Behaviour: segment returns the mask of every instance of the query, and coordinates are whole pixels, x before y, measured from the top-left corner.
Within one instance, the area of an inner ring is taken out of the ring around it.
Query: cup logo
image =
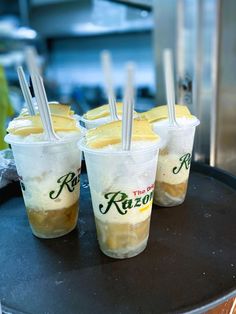
[[[115,192],[111,192],[104,194],[104,197],[106,201],[105,204],[99,204],[99,210],[102,214],[106,214],[113,206],[121,216],[127,214],[128,210],[136,208],[140,208],[139,209],[140,212],[144,211],[147,209],[149,209],[152,204],[153,194],[154,184],[153,184],[144,190],[139,191],[141,190],[133,191],[134,198],[130,198],[129,199],[127,194],[121,191]]]
[[[191,161],[191,154],[189,153],[187,153],[185,154],[179,158],[180,164],[180,165],[173,168],[172,171],[175,174],[177,174],[182,170],[180,169],[185,168],[187,171],[190,167]]]
[[[77,184],[79,184],[80,180],[80,169],[77,170],[78,173],[70,172],[65,175],[64,175],[57,180],[57,183],[59,183],[59,186],[57,190],[53,190],[49,193],[49,197],[54,200],[54,199],[58,198],[61,193],[63,189],[67,189],[69,192],[73,192],[74,191]]]

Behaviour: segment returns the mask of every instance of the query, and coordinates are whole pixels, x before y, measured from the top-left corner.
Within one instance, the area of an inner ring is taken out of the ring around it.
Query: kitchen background
[[[235,25],[236,1],[231,0],[109,0],[0,0],[0,63],[4,68],[9,87],[10,98],[16,115],[24,104],[16,73],[16,67],[21,64],[26,71],[24,50],[27,45],[35,46],[37,50],[49,100],[55,100],[70,104],[77,113],[81,114],[91,108],[106,103],[106,99],[100,62],[100,52],[107,48],[112,54],[114,73],[114,80],[117,98],[121,100],[124,80],[124,64],[132,59],[136,64],[136,111],[143,111],[166,102],[163,76],[162,53],[164,48],[170,48],[174,51],[176,70],[176,85],[177,101],[188,105],[193,114],[197,115],[202,120],[196,136],[194,159],[214,165],[236,174],[236,38]]]

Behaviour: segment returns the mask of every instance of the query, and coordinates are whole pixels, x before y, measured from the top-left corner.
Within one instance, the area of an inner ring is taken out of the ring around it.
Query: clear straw
[[[110,52],[105,50],[101,54],[101,60],[103,72],[104,73],[105,85],[108,98],[110,114],[111,114],[111,119],[113,120],[117,120],[119,119],[117,113],[116,102],[115,95],[113,87],[112,70],[112,64]]]
[[[21,89],[25,100],[28,111],[31,116],[36,114],[35,111],[34,105],[31,94],[29,88],[24,72],[23,68],[20,65],[17,69],[18,76],[20,84]]]
[[[35,94],[36,99],[38,106],[40,115],[46,136],[47,140],[52,141],[59,140],[59,138],[55,133],[53,127],[50,111],[46,94],[42,78],[39,74],[33,74],[31,73],[32,82]]]
[[[125,89],[123,105],[122,124],[122,149],[128,152],[131,148],[132,131],[133,123],[134,100],[134,64],[132,63],[127,63],[125,68],[126,78]]]
[[[175,88],[174,83],[173,64],[173,60],[172,51],[169,49],[165,49],[163,54],[164,62],[164,68],[165,84],[168,109],[169,124],[172,126],[178,126],[177,121],[176,123],[175,106]]]
[[[41,74],[40,67],[39,69],[38,62],[38,56],[35,48],[31,46],[27,46],[29,47],[26,47],[25,52],[26,62],[28,69],[30,73]]]

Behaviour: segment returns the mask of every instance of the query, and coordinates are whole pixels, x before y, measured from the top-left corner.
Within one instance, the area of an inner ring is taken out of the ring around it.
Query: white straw
[[[163,54],[164,60],[164,69],[165,83],[167,102],[168,108],[169,124],[172,126],[177,126],[175,111],[175,88],[174,83],[173,64],[173,60],[172,51],[169,49],[165,49]]]
[[[20,84],[21,89],[25,100],[28,111],[30,115],[35,115],[35,110],[34,105],[30,91],[28,85],[24,72],[23,68],[20,65],[17,69],[18,76]]]
[[[35,48],[31,46],[27,46],[29,47],[26,47],[25,52],[26,62],[28,69],[30,73],[41,74],[40,67],[39,69],[38,62],[38,56]]]
[[[110,114],[111,114],[111,119],[114,120],[118,120],[117,110],[116,105],[115,95],[113,86],[112,71],[112,65],[111,56],[109,52],[105,50],[101,54],[101,60],[103,72],[104,73],[105,85],[108,98]]]
[[[125,89],[123,105],[122,124],[122,149],[128,151],[126,150],[130,150],[131,146],[132,134],[133,121],[134,99],[134,67],[133,63],[127,63],[125,68],[126,78]]]
[[[31,73],[32,82],[34,91],[35,92],[35,96],[39,110],[40,115],[46,136],[47,140],[52,141],[58,140],[59,138],[55,133],[53,127],[50,111],[46,94],[42,79],[40,75],[38,74],[33,74]]]

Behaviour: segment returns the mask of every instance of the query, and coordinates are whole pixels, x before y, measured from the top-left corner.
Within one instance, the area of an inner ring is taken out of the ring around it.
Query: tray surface
[[[16,186],[10,186],[0,192],[0,297],[3,307],[14,313],[52,314],[77,313],[164,313],[202,312],[236,294],[236,179],[210,167],[195,164],[191,171],[188,194],[185,203],[175,208],[153,208],[149,242],[146,250],[138,256],[130,259],[122,260],[111,259],[100,252],[97,241],[87,177],[85,173],[81,175],[81,207],[78,228],[67,236],[52,240],[41,240],[31,235],[22,198]]]

